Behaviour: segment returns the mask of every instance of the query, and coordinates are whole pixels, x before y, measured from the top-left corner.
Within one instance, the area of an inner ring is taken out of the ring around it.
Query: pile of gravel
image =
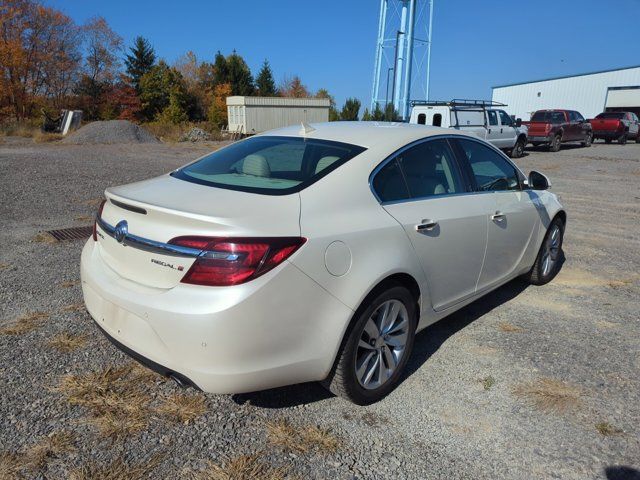
[[[188,141],[190,142],[207,141],[211,139],[211,135],[205,131],[199,128],[196,127],[192,128],[186,133],[181,136],[180,141],[184,142]]]
[[[90,123],[63,139],[62,143],[79,145],[90,144],[129,144],[152,143],[159,143],[159,140],[145,129],[129,121],[123,120],[113,120],[109,121],[98,121]]]

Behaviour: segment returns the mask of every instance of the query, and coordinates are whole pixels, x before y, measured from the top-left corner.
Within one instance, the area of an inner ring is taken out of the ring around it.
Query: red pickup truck
[[[535,112],[532,116],[530,121],[522,123],[528,126],[528,142],[534,146],[547,145],[551,151],[555,152],[559,151],[562,143],[575,142],[580,142],[582,146],[587,147],[591,146],[593,136],[591,124],[578,112],[567,110],[541,110]]]
[[[640,143],[640,127],[638,118],[633,112],[603,112],[590,121],[593,131],[593,136],[594,140],[600,138],[604,139],[606,143],[610,143],[615,139],[620,144],[625,144],[629,138],[634,138],[636,143]]]

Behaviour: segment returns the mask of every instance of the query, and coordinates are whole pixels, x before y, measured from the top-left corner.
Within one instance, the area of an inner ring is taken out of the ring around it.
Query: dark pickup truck
[[[590,121],[593,131],[593,140],[601,138],[607,143],[611,143],[614,139],[620,144],[626,144],[628,139],[635,139],[636,143],[640,143],[640,122],[637,116],[632,112],[603,112]]]
[[[547,145],[551,151],[555,152],[559,151],[562,143],[579,142],[582,146],[587,147],[591,146],[593,136],[591,124],[578,112],[569,110],[540,110],[533,114],[530,121],[522,123],[528,126],[528,142],[534,146]]]

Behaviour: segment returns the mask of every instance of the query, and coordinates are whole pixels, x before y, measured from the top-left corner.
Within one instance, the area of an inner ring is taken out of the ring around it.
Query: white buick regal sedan
[[[87,309],[101,330],[120,348],[152,369],[207,392],[238,393],[318,380],[335,393],[361,405],[375,402],[387,394],[400,382],[417,332],[520,275],[537,285],[550,281],[560,269],[566,214],[543,174],[531,172],[527,178],[501,151],[479,139],[454,130],[405,124],[338,122],[284,128],[237,142],[163,176],[108,190],[97,215],[94,234],[83,249],[81,261],[82,288]]]

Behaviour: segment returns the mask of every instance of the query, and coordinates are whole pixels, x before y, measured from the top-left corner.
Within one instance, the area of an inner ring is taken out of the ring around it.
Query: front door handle
[[[501,221],[506,218],[505,214],[499,211],[497,211],[492,215],[491,216],[491,220],[496,221]]]
[[[427,231],[431,230],[437,226],[438,222],[434,220],[427,219],[423,219],[419,225],[418,223],[415,227],[416,231],[420,232],[421,231]]]

